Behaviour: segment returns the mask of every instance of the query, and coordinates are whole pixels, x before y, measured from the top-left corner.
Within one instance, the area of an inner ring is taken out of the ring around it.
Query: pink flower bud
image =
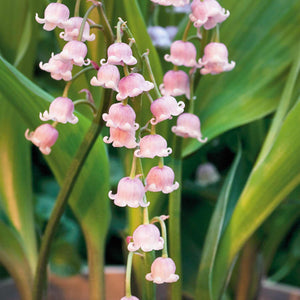
[[[190,113],[183,113],[178,117],[177,122],[177,126],[173,126],[172,128],[172,132],[179,136],[186,138],[188,137],[195,138],[199,141],[203,143],[207,141],[207,138],[202,139],[202,135],[200,129],[200,122],[199,117],[195,115]]]
[[[134,296],[129,296],[131,297],[122,297],[121,300],[140,300],[138,298]]]
[[[210,74],[214,75],[223,72],[230,71],[235,67],[235,63],[234,61],[228,62],[228,51],[226,47],[223,43],[210,43],[205,47],[204,51],[204,55],[203,58],[198,61],[200,66],[204,68],[199,72],[204,75],[209,74]]]
[[[172,119],[172,116],[177,116],[183,112],[184,110],[185,105],[183,101],[180,101],[177,103],[176,99],[171,96],[166,96],[162,97],[157,99],[158,100],[153,101],[150,107],[151,111],[155,118],[151,118],[151,124],[155,125],[158,123],[163,121],[167,119]]]
[[[169,193],[173,192],[174,190],[178,189],[179,185],[178,181],[174,183],[173,184],[175,176],[173,171],[170,167],[166,166],[161,167],[157,166],[152,168],[151,168],[146,178],[146,185],[145,190],[148,191],[157,192],[161,191],[166,194]]]
[[[142,75],[138,73],[132,73],[127,76],[122,78],[119,82],[118,88],[119,92],[116,97],[117,101],[121,101],[129,97],[135,97],[139,95],[145,91],[148,91],[154,88],[154,84],[152,82],[146,81]]]
[[[64,46],[62,51],[60,54],[60,56],[63,60],[70,61],[77,66],[88,65],[90,62],[89,58],[85,63],[84,59],[87,54],[87,46],[82,42],[75,40],[74,41],[70,41]]]
[[[115,43],[109,46],[107,52],[108,56],[107,63],[115,65],[121,65],[123,66],[124,64],[129,65],[135,65],[137,62],[136,58],[132,56],[132,51],[129,45],[121,42],[122,43]],[[103,60],[101,63],[105,62]]]
[[[165,157],[172,153],[172,150],[169,146],[167,149],[167,142],[162,136],[155,134],[151,135],[147,135],[142,138],[141,139],[139,144],[140,148],[141,149],[137,149],[134,153],[135,156],[139,157],[154,158],[155,156],[164,157]]]
[[[173,42],[170,49],[171,54],[169,55],[167,54],[164,56],[165,60],[170,62],[176,65],[180,66],[193,67],[197,65],[196,58],[197,52],[195,47],[193,43],[189,42],[185,42],[180,40]]]
[[[163,84],[160,85],[160,89],[162,94],[164,95],[173,96],[179,96],[185,94],[188,100],[190,96],[189,79],[188,75],[183,71],[180,70],[178,71],[171,70],[166,73],[165,74],[163,78]]]
[[[109,88],[118,91],[118,84],[120,80],[120,74],[118,69],[115,65],[105,64],[100,67],[97,74],[97,79],[95,76],[91,79],[90,84],[94,86],[101,86],[105,88]]]
[[[172,5],[176,7],[183,6],[189,3],[190,0],[150,0],[153,2],[161,5],[166,6]]]
[[[102,140],[106,143],[112,143],[113,148],[114,147],[125,147],[130,149],[135,148],[139,145],[136,142],[135,134],[135,130],[126,131],[119,128],[115,128],[111,127],[110,130],[110,137],[105,136]]]
[[[63,23],[63,26],[65,30],[65,32],[61,32],[59,35],[61,39],[62,38],[66,41],[77,40],[79,36],[80,29],[83,19],[84,18],[78,17],[72,17]],[[85,22],[83,33],[81,41],[83,42],[88,41],[93,41],[95,38],[95,34],[90,34],[90,26],[88,22]]]
[[[43,114],[41,112],[40,115],[40,119],[43,121],[53,120],[64,124],[68,122],[74,124],[78,123],[78,118],[73,114],[74,110],[74,103],[69,98],[59,97],[58,97],[51,103],[49,109],[49,114],[46,110]]]
[[[118,206],[123,207],[127,206],[135,208],[140,206],[142,207],[146,207],[151,203],[145,203],[143,199],[145,194],[145,192],[143,184],[140,179],[137,178],[139,177],[132,178],[128,177],[124,177],[119,181],[117,189],[117,194],[112,194],[111,190],[108,195],[110,199],[114,200],[114,204]]]
[[[170,258],[163,257],[159,257],[154,260],[154,261],[151,266],[151,273],[146,274],[146,279],[150,281],[152,281],[157,284],[176,282],[179,278],[179,277],[176,273],[175,275],[176,267],[174,261]]]
[[[105,122],[107,127],[119,128],[126,131],[134,131],[138,129],[139,125],[135,122],[136,116],[135,112],[132,108],[132,107],[127,104],[128,105],[124,105],[121,103],[118,103],[111,105],[108,115],[107,113],[103,113],[102,117]]]
[[[207,30],[214,28],[218,23],[221,23],[228,18],[230,14],[228,10],[227,11],[223,8],[220,5],[216,0],[206,0],[202,1],[198,0],[194,0],[191,5],[192,12],[189,16],[191,21],[194,22],[194,26],[196,27],[200,27],[202,26]]]
[[[164,241],[162,237],[160,237],[160,233],[158,229],[155,225],[151,224],[143,224],[145,225],[141,225],[136,228],[133,234],[133,242],[129,243],[128,247],[128,251],[136,251],[141,248],[143,252],[148,252],[154,250],[159,250],[163,249]]]
[[[58,137],[58,131],[53,127],[49,124],[43,124],[38,127],[37,127],[35,131],[29,133],[29,129],[26,130],[25,135],[26,139],[29,140],[40,149],[41,152],[46,155],[50,154],[51,150],[51,148],[55,143]]]
[[[59,80],[64,79],[62,80],[68,81],[72,79],[72,73],[71,73],[73,66],[73,64],[69,61],[62,60],[61,56],[58,53],[57,55],[53,55],[50,59],[48,63],[42,64],[44,63],[40,62],[39,67],[43,70],[51,73],[51,77],[56,80]]]
[[[53,30],[57,25],[59,28],[63,28],[63,24],[69,17],[69,10],[67,6],[63,4],[59,3],[50,3],[45,10],[44,15],[44,19],[39,18],[37,13],[35,16],[36,21],[41,24],[44,24],[43,29],[47,31],[49,31]]]

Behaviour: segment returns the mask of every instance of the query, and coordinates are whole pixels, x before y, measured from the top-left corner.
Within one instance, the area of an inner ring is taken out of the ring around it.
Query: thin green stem
[[[112,44],[113,43],[115,38],[114,35],[113,31],[111,27],[107,17],[103,8],[103,4],[101,2],[101,5],[97,6],[98,12],[101,20],[102,18],[103,20],[103,27],[105,36],[108,42],[108,44]]]
[[[125,63],[123,67],[124,73],[124,75],[127,76],[130,74],[129,71],[128,67]]]
[[[165,167],[164,166],[164,158],[162,157],[159,158],[159,162],[158,166],[161,168]]]
[[[149,224],[149,216],[148,207],[145,207],[143,210],[143,224]],[[146,196],[144,199],[144,202],[147,202]]]
[[[126,273],[126,279],[125,283],[126,289],[126,297],[131,297],[131,276],[132,264],[133,252],[129,252],[127,260]]]
[[[91,24],[90,27],[91,29],[94,28],[98,29],[102,31],[104,30],[104,27],[102,25],[96,24]]]
[[[68,92],[72,83],[72,80],[68,82],[65,87],[63,92],[62,97],[68,97]]]
[[[137,159],[135,155],[133,155],[131,170],[130,174],[130,178],[135,178],[136,174],[136,161]]]
[[[121,43],[122,41],[121,29],[121,25],[122,25],[124,21],[121,19],[120,18],[117,24],[117,36],[116,41],[117,43]]]
[[[78,99],[80,100],[77,100],[73,102],[74,104],[74,106],[81,105],[88,105],[91,109],[94,115],[96,115],[97,111],[97,107],[91,102],[87,100],[83,99]]]
[[[182,39],[184,42],[187,41],[189,31],[191,27],[192,23],[190,20],[189,20],[185,28]]]
[[[148,100],[149,98],[150,104],[153,103],[153,99],[150,94],[151,93],[147,92],[146,93]]]
[[[104,123],[102,119],[102,112],[106,111],[111,102],[113,92],[109,91],[109,97],[104,97],[104,102],[102,102],[102,108],[98,112],[86,134],[66,174],[65,179],[56,201],[48,223],[45,230],[41,243],[40,252],[34,281],[33,292],[33,300],[41,300],[43,295],[43,289],[46,278],[46,269],[50,251],[51,243],[59,224],[60,219],[65,209],[69,197],[74,187],[81,170],[90,152],[100,133]]]
[[[159,222],[161,227],[162,237],[164,241],[164,245],[162,251],[162,257],[166,257],[167,259],[168,255],[167,238],[167,232],[165,223],[162,217],[154,217],[151,221],[151,223],[158,222]]]
[[[196,69],[190,71],[189,77],[190,85],[189,84],[190,90],[190,99],[187,104],[188,104],[186,110],[188,110],[189,113],[193,114],[194,112],[194,100],[195,102],[194,95],[194,89],[195,73]]]
[[[76,0],[74,11],[74,16],[77,17],[79,16],[80,8],[80,4],[81,0]]]
[[[87,19],[89,15],[94,8],[99,6],[99,4],[93,4],[86,12],[83,18],[80,28],[78,39],[78,41],[82,41],[82,37],[84,29],[85,24],[87,21]]]

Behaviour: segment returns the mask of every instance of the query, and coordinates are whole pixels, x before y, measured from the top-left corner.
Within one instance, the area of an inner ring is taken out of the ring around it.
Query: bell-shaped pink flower
[[[68,122],[74,124],[78,123],[78,118],[73,114],[74,110],[74,103],[68,98],[62,97],[58,97],[51,103],[49,109],[49,114],[47,110],[42,114],[41,112],[40,115],[40,119],[43,121],[53,120],[64,124]]]
[[[198,61],[200,66],[205,68],[200,70],[200,73],[204,75],[209,74],[215,75],[224,72],[230,71],[235,67],[235,63],[234,61],[228,62],[228,51],[226,46],[222,43],[210,43],[205,47],[204,51],[204,55],[203,58]]]
[[[228,18],[230,14],[228,10],[227,11],[223,8],[220,5],[216,0],[204,0],[202,1],[198,0],[194,0],[191,5],[192,12],[189,17],[192,22],[193,22],[195,27],[200,27],[202,26],[207,30],[214,28],[218,23],[221,23]]]
[[[127,297],[122,297],[121,300],[140,300],[136,297],[131,295],[131,296],[129,297],[125,296]]]
[[[154,250],[159,250],[163,249],[164,241],[162,237],[160,237],[160,233],[158,229],[155,225],[151,224],[143,224],[145,225],[141,225],[136,228],[133,234],[133,242],[129,243],[128,246],[128,251],[136,251],[141,248],[143,252],[148,252]]]
[[[92,79],[91,78],[90,84],[94,86],[101,86],[105,88],[109,88],[118,91],[118,84],[120,80],[120,74],[118,69],[115,65],[105,64],[99,68],[97,75],[97,79],[95,75]]]
[[[59,3],[50,3],[45,10],[44,15],[44,19],[38,17],[38,14],[35,15],[35,18],[38,23],[43,24],[44,24],[43,29],[47,31],[49,31],[53,30],[57,25],[59,28],[63,28],[63,24],[69,17],[69,10],[67,6],[63,4]]]
[[[139,145],[136,142],[135,134],[135,130],[128,130],[130,131],[119,129],[121,128],[116,128],[110,127],[110,137],[105,136],[102,140],[106,143],[112,143],[113,148],[114,147],[125,147],[130,149],[135,148]]]
[[[63,60],[70,61],[74,64],[78,66],[87,65],[90,63],[90,60],[85,61],[84,59],[87,54],[87,47],[85,43],[75,40],[71,41],[69,41],[63,48],[62,53],[61,51],[60,56]]]
[[[135,208],[140,206],[142,207],[146,207],[151,203],[145,203],[144,200],[145,191],[144,188],[142,181],[136,176],[135,178],[125,177],[120,180],[118,184],[117,190],[117,194],[113,194],[111,190],[108,195],[110,199],[114,200],[114,204],[118,206],[123,207],[127,206]]]
[[[107,62],[107,63],[115,65],[121,65],[123,66],[124,64],[129,65],[134,65],[137,63],[137,59],[132,55],[132,51],[129,45],[125,43],[119,42],[118,42],[109,46],[107,52],[108,57]],[[104,60],[100,61],[103,65],[104,61]]]
[[[175,98],[171,96],[164,96],[160,98],[159,98],[152,102],[150,109],[152,113],[155,117],[151,119],[151,124],[155,125],[158,123],[163,121],[167,119],[172,119],[172,116],[177,116],[181,114],[184,110],[185,105],[183,101],[179,101],[178,104]]]
[[[202,139],[202,135],[200,129],[200,122],[199,117],[195,115],[190,113],[183,113],[178,117],[177,121],[177,125],[172,127],[172,132],[179,136],[181,136],[185,138],[192,137],[190,138],[195,138],[199,141],[203,143],[207,141],[207,138]]]
[[[118,88],[119,92],[116,97],[117,101],[121,101],[129,97],[135,97],[139,95],[145,91],[148,91],[154,88],[154,84],[150,81],[146,81],[142,75],[138,73],[132,73],[127,76],[122,78],[119,82]]]
[[[191,1],[189,0],[150,0],[153,2],[161,5],[166,6],[172,5],[176,7],[183,6],[189,3]]]
[[[171,167],[166,166],[162,166],[162,167],[157,166],[152,168],[151,168],[146,178],[146,183],[145,190],[148,191],[157,192],[161,191],[166,194],[169,193],[173,192],[174,190],[178,189],[179,185],[178,181],[174,183],[174,181],[175,177],[174,172]]]
[[[73,66],[72,62],[63,60],[59,54],[55,55],[52,55],[48,63],[44,63],[40,62],[39,67],[43,70],[47,72],[50,72],[51,77],[56,80],[60,80],[62,79],[66,81],[68,81],[72,79],[72,73],[71,73]]]
[[[196,58],[197,52],[195,47],[193,43],[189,42],[185,42],[181,40],[177,41],[173,42],[170,49],[170,54],[171,55],[167,54],[164,56],[165,60],[170,62],[176,65],[180,66],[193,67],[197,65]]]
[[[26,130],[25,135],[26,139],[29,140],[40,149],[41,152],[46,155],[50,154],[51,150],[51,148],[55,143],[58,137],[58,131],[53,127],[49,124],[43,124],[38,127],[37,127],[35,131],[29,133],[29,129]]]
[[[107,127],[119,128],[126,131],[134,131],[138,129],[139,125],[135,122],[136,116],[135,112],[131,106],[127,104],[125,105],[122,103],[118,103],[111,105],[111,106],[108,113],[109,114],[105,113],[101,116],[105,122]]]
[[[78,17],[72,17],[63,23],[63,28],[64,26],[65,31],[59,34],[60,38],[62,38],[66,41],[77,40],[79,36],[80,29],[83,19],[84,18]],[[93,41],[95,38],[95,34],[90,34],[90,26],[88,22],[85,22],[83,33],[81,41],[83,42],[88,41]]]
[[[179,96],[185,94],[188,99],[189,99],[190,95],[189,78],[187,74],[183,71],[181,70],[177,71],[171,70],[167,72],[166,72],[163,78],[163,84],[160,85],[160,89],[162,94],[164,95],[173,96]]]
[[[146,279],[150,281],[152,281],[157,284],[176,282],[179,278],[179,277],[175,272],[176,270],[176,266],[174,262],[171,258],[165,257],[159,257],[154,260],[154,261],[151,266],[151,273],[146,274]]]
[[[139,143],[140,149],[137,149],[133,154],[137,157],[154,158],[155,156],[164,157],[168,156],[172,153],[172,149],[169,147],[167,147],[167,142],[162,136],[155,134],[151,134],[153,135],[147,135],[142,138],[141,139]]]

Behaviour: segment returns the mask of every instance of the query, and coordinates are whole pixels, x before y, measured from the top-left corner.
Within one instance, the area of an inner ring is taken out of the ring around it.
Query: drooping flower
[[[175,177],[174,172],[171,167],[165,166],[157,166],[152,168],[151,168],[146,178],[146,183],[145,190],[148,191],[157,192],[161,191],[166,194],[169,193],[173,192],[174,190],[178,189],[179,185],[178,181],[174,183],[174,179]]]
[[[66,81],[68,81],[72,79],[72,73],[71,73],[73,66],[72,62],[70,61],[63,60],[59,54],[55,55],[52,55],[48,63],[44,63],[40,62],[39,67],[43,70],[49,72],[50,72],[51,77],[56,80],[60,80],[62,79]]]
[[[122,297],[121,300],[140,300],[136,297],[131,295],[130,297]]]
[[[49,124],[43,124],[38,127],[33,132],[29,132],[28,128],[25,133],[25,138],[30,141],[39,148],[42,153],[46,155],[50,154],[51,150],[51,148],[55,143],[58,137],[58,131],[53,127]]]
[[[190,113],[182,113],[177,119],[177,125],[172,127],[172,132],[179,136],[181,136],[185,138],[192,137],[190,138],[195,138],[199,141],[203,143],[207,141],[207,138],[202,139],[202,135],[200,129],[200,122],[199,117],[195,115]]]
[[[108,47],[107,53],[108,57],[107,62],[109,64],[117,65],[121,65],[123,66],[124,64],[129,65],[134,65],[137,63],[137,59],[132,55],[132,51],[129,45],[125,43],[120,42],[116,42]],[[102,60],[101,63],[103,64],[105,60]]]
[[[230,14],[228,10],[227,11],[223,8],[220,5],[216,0],[206,0],[202,1],[198,0],[193,0],[192,4],[191,5],[192,12],[189,17],[192,22],[193,22],[195,27],[200,27],[202,26],[207,30],[214,28],[218,23],[221,23],[228,18]]]
[[[110,127],[110,137],[105,136],[102,140],[106,143],[112,143],[113,148],[114,147],[125,147],[129,149],[136,148],[138,144],[136,142],[135,134],[135,130],[123,130],[119,128]]]
[[[161,136],[157,134],[150,134],[152,135],[147,135],[140,139],[139,145],[140,149],[137,149],[133,154],[137,157],[154,158],[155,156],[164,157],[168,156],[172,153],[172,149],[169,147],[167,147],[167,141]]]
[[[234,61],[228,62],[228,51],[226,46],[222,43],[210,43],[205,47],[204,51],[204,55],[203,58],[198,61],[199,65],[204,68],[200,70],[200,73],[204,75],[209,74],[215,75],[224,72],[230,71],[235,67],[235,63]]]
[[[59,34],[60,38],[62,38],[66,41],[77,40],[79,36],[81,24],[82,24],[83,18],[79,17],[72,17],[63,23],[63,28],[64,26],[65,31]],[[93,41],[95,38],[95,34],[90,34],[90,26],[88,22],[85,22],[81,41],[83,42],[88,41]]]
[[[177,102],[175,98],[171,96],[164,96],[162,97],[157,99],[151,103],[150,109],[155,118],[151,118],[151,124],[155,125],[158,123],[163,121],[167,119],[172,119],[172,116],[177,116],[181,114],[184,110],[185,105],[183,101],[181,101]]]
[[[159,257],[154,260],[154,261],[151,266],[151,273],[146,274],[146,279],[150,281],[152,281],[157,284],[176,282],[179,278],[179,277],[175,272],[176,270],[176,266],[174,262],[171,258],[165,257]]]
[[[179,66],[193,67],[197,65],[196,58],[197,52],[195,47],[193,43],[189,42],[185,42],[181,40],[176,40],[178,41],[173,42],[170,49],[170,54],[171,55],[167,54],[164,56],[165,60]]]
[[[117,194],[113,194],[111,190],[108,195],[110,199],[114,200],[114,204],[118,206],[123,207],[127,206],[135,208],[140,206],[143,207],[147,207],[150,203],[146,203],[143,199],[145,194],[145,190],[142,181],[136,176],[135,178],[125,177],[120,180],[118,184],[117,190]]]
[[[134,111],[130,105],[125,105],[122,103],[118,103],[111,105],[111,106],[108,113],[109,114],[105,113],[102,115],[103,120],[106,122],[106,126],[109,127],[119,128],[126,131],[135,130],[137,130],[139,126],[136,122],[135,124],[136,115]]]
[[[183,71],[181,70],[177,71],[171,70],[167,72],[166,72],[163,78],[163,84],[161,84],[159,88],[160,88],[161,92],[163,95],[174,96],[179,96],[185,94],[189,100],[190,94],[189,79],[188,75]]]
[[[109,88],[118,91],[118,84],[120,80],[120,74],[118,69],[115,65],[105,64],[99,68],[97,75],[97,77],[95,76],[91,79],[90,84],[94,86],[101,86],[105,88]]]
[[[62,59],[67,61],[71,61],[74,64],[78,66],[87,65],[91,62],[88,58],[86,61],[84,60],[88,50],[86,44],[80,41],[74,40],[72,40],[67,43],[63,48],[61,53],[59,54]]]
[[[148,91],[154,88],[154,84],[150,81],[146,81],[142,75],[138,73],[132,73],[127,76],[122,78],[119,82],[118,86],[119,92],[116,97],[117,101],[121,101],[129,97],[135,97],[139,95],[145,91]]]
[[[69,10],[67,6],[63,4],[59,3],[50,3],[46,8],[44,14],[44,19],[38,17],[38,14],[35,15],[35,18],[38,23],[43,24],[44,24],[43,29],[47,31],[50,31],[56,28],[56,26],[60,28],[63,28],[63,24],[69,17]]]
[[[78,118],[73,114],[74,110],[74,104],[71,99],[64,97],[58,97],[51,103],[49,109],[49,114],[47,110],[42,114],[41,112],[40,115],[40,119],[43,121],[53,120],[64,124],[68,122],[74,124],[78,123]]]
[[[129,243],[128,246],[128,251],[136,251],[141,248],[143,252],[148,252],[154,250],[159,250],[163,249],[164,241],[162,237],[160,237],[160,233],[158,229],[155,225],[151,224],[145,224],[138,226],[135,230],[132,237],[133,241],[133,242]]]
[[[166,6],[172,5],[176,7],[183,6],[189,3],[191,1],[189,0],[150,0],[153,2],[161,5]]]
[[[208,162],[203,164],[202,164],[197,168],[196,173],[196,183],[197,183],[201,186],[207,186],[211,184],[213,184],[219,181],[220,179],[220,175],[216,167],[212,164]]]

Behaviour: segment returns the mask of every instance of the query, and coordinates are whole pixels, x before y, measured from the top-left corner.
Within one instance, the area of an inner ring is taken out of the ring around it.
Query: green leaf
[[[291,0],[288,5],[280,0],[262,2],[257,0],[253,1],[223,0],[221,5],[230,11],[230,17],[221,25],[220,32],[221,42],[227,45],[229,53],[229,59],[236,61],[236,68],[230,72],[215,76],[207,75],[202,78],[196,92],[195,111],[201,120],[204,135],[211,139],[228,130],[261,118],[270,113],[276,109],[286,76],[285,72],[298,50],[299,33],[295,29],[300,21],[300,15],[294,12],[300,10],[300,2],[296,0]],[[189,141],[185,144],[184,157],[200,148],[201,144],[196,141]]]
[[[18,233],[8,226],[1,221],[0,222],[0,261],[5,267],[14,279],[17,287],[20,292],[22,296],[22,300],[31,300],[31,294],[33,278],[31,269],[29,263],[27,259],[27,255],[23,248],[22,243],[19,238]]]
[[[240,144],[239,149],[235,159],[228,174],[221,191],[212,217],[211,219],[209,228],[207,233],[201,258],[201,263],[199,269],[197,280],[196,299],[211,299],[212,288],[212,274],[214,267],[215,259],[218,247],[220,242],[221,236],[225,226],[226,217],[233,209],[229,204],[229,197],[233,195],[231,195],[231,191],[233,183],[236,179],[237,174],[237,170],[241,160],[242,152]]]
[[[213,274],[213,291],[214,299],[217,299],[221,294],[222,289],[224,288],[227,275],[238,253],[243,245],[254,232],[275,209],[280,203],[300,182],[300,158],[299,154],[300,148],[300,132],[295,129],[300,120],[300,103],[297,103],[287,116],[277,137],[272,148],[263,161],[254,168],[243,191],[237,204],[229,224],[224,234],[221,239],[215,262],[215,268]]]
[[[90,271],[97,280],[91,283],[91,295],[96,299],[100,299],[101,295],[104,291],[103,282],[103,273],[104,245],[110,219],[110,214],[109,201],[107,195],[109,187],[109,169],[106,149],[100,137],[93,148],[77,181],[77,183],[71,195],[69,203],[83,231],[86,240],[88,251]],[[0,74],[1,78],[0,87],[0,91],[10,100],[9,103],[13,105],[18,111],[28,126],[32,129],[41,124],[38,118],[39,113],[48,108],[50,102],[53,98],[35,85],[10,65],[2,58],[0,58]],[[59,125],[58,130],[60,135],[49,156],[45,157],[56,178],[60,184],[63,182],[65,174],[75,153],[79,146],[83,136],[89,126],[89,122],[86,118],[79,116],[80,122],[76,125]]]

